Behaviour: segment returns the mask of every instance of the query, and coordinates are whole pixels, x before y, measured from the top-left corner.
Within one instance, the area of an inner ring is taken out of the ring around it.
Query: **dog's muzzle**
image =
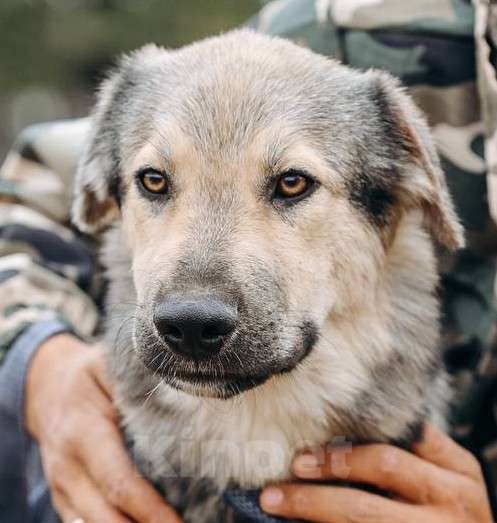
[[[313,323],[303,319],[300,326],[293,325],[281,336],[281,316],[251,302],[239,293],[195,289],[184,292],[177,291],[162,294],[153,306],[152,315],[139,315],[135,324],[135,347],[138,357],[147,369],[171,387],[191,394],[226,399],[261,385],[273,376],[290,372],[309,354],[317,338],[317,329]]]

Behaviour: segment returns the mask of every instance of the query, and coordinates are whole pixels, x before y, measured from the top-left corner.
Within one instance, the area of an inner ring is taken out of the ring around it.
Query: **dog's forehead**
[[[242,31],[207,40],[175,51],[157,50],[155,56],[147,57],[149,67],[143,68],[145,60],[135,59],[135,77],[131,83],[137,91],[133,98],[142,122],[145,116],[151,123],[151,135],[173,140],[177,134],[170,131],[175,125],[194,142],[195,148],[206,154],[216,154],[220,151],[247,145],[264,129],[279,130],[275,133],[282,145],[287,137],[289,141],[296,132],[318,140],[324,132],[331,139],[330,131],[335,130],[337,135],[354,120],[354,114],[365,114],[369,102],[358,74],[324,57],[286,41],[264,37],[247,31]]]

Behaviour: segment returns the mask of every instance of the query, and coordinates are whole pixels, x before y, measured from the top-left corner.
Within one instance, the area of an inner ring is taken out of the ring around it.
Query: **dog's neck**
[[[441,422],[446,395],[445,375],[438,366],[438,305],[434,294],[437,278],[431,241],[421,228],[417,216],[403,221],[388,254],[384,285],[376,303],[367,304],[353,317],[343,317],[329,321],[312,353],[291,373],[273,377],[259,387],[227,400],[194,397],[151,379],[136,358],[123,358],[118,346],[110,355],[111,367],[117,383],[117,400],[127,429],[134,439],[138,453],[150,463],[152,478],[176,474],[184,477],[213,477],[220,488],[231,478],[245,487],[256,487],[270,480],[289,478],[289,461],[298,448],[324,442],[363,441],[397,441],[409,438],[411,430],[426,418]],[[110,295],[115,303],[127,301],[124,297]],[[129,261],[122,275],[129,274]],[[118,333],[109,333],[115,340]]]

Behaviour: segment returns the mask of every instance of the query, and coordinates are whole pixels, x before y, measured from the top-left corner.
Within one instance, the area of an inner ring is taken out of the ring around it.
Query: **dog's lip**
[[[273,375],[271,373],[260,375],[244,375],[219,373],[215,374],[203,373],[177,372],[172,375],[163,376],[164,381],[174,388],[185,391],[190,392],[194,391],[194,395],[198,394],[216,397],[226,399],[232,397],[261,385]]]
[[[187,372],[181,371],[174,373],[174,378],[192,383],[209,385],[210,384],[238,384],[236,385],[251,384],[259,384],[267,380],[272,374],[269,373],[249,375],[221,372],[217,373],[195,372]]]
[[[174,387],[181,388],[182,384],[194,385],[195,387],[206,388],[229,389],[234,391],[241,392],[261,385],[274,376],[285,374],[294,370],[308,355],[311,351],[315,341],[314,337],[311,342],[305,345],[301,354],[297,361],[292,361],[290,365],[283,365],[275,367],[268,367],[265,371],[257,373],[249,374],[241,372],[232,372],[222,369],[218,369],[213,371],[201,366],[196,371],[186,370],[181,364],[173,367],[166,367],[161,370],[160,374],[165,381]],[[149,362],[144,362],[146,366],[150,368]],[[158,370],[152,367],[153,372]]]

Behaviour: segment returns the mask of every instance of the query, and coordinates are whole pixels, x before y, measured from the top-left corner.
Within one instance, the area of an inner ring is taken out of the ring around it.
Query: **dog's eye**
[[[284,173],[277,178],[274,194],[274,198],[279,199],[294,199],[304,196],[309,192],[313,185],[313,179],[301,172],[292,170]]]
[[[169,185],[165,175],[155,170],[151,169],[147,169],[139,173],[139,179],[143,187],[149,192],[155,194],[164,194],[168,193]]]

